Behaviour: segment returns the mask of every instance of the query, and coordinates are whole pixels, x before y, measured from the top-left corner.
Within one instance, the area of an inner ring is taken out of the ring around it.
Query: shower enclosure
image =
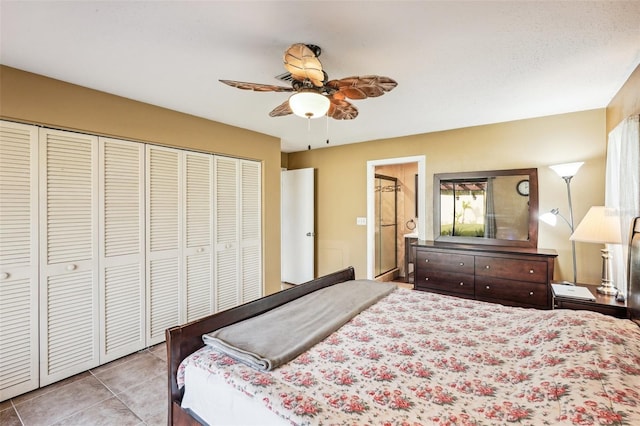
[[[376,174],[375,179],[375,274],[376,278],[397,268],[397,195],[398,187],[397,178]]]

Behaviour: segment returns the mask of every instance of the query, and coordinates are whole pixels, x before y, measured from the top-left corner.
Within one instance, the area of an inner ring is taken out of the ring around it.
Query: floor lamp
[[[571,180],[578,170],[585,162],[574,162],[572,163],[567,163],[551,166],[549,167],[552,169],[565,181],[567,190],[569,213],[569,220],[560,214],[558,208],[555,208],[539,217],[540,220],[553,226],[555,226],[557,222],[557,216],[559,216],[566,222],[570,229],[572,235],[574,231],[574,224],[572,202],[570,184]],[[572,248],[573,274],[573,281],[571,284],[577,284],[576,252],[575,249],[575,241],[571,240]]]

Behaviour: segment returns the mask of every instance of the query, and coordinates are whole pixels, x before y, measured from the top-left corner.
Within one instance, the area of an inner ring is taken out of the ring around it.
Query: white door
[[[261,163],[256,161],[240,160],[240,221],[240,251],[241,270],[242,304],[259,298],[263,296],[262,273],[262,247],[261,198],[262,194],[261,187]]]
[[[215,253],[214,257],[215,283],[216,292],[215,296],[216,306],[216,311],[221,311],[236,306],[241,303],[240,286],[240,268],[238,244],[239,236],[238,175],[239,160],[214,155],[214,233]]]
[[[281,172],[281,279],[286,283],[301,284],[314,278],[314,252],[315,242],[314,203],[314,168],[308,168]]]
[[[165,341],[165,329],[180,324],[181,291],[180,284],[182,278],[180,274],[182,230],[181,180],[182,166],[180,159],[181,151],[174,149],[147,145],[146,156],[146,209],[147,219],[146,234],[147,318],[147,346]]]
[[[263,295],[262,276],[262,264],[261,163],[255,161],[234,159],[221,156],[214,156],[214,241],[215,301],[216,311],[221,311],[258,298]]]
[[[144,144],[100,137],[99,141],[100,147],[100,287],[100,363],[102,364],[141,349],[145,348],[145,251]]]
[[[181,322],[188,322],[210,314],[214,312],[213,275],[213,260],[211,247],[213,227],[212,203],[213,155],[191,152],[184,152],[183,157],[184,181],[185,186],[183,207],[184,211],[183,230],[184,240],[182,244],[183,268],[184,285],[182,290],[184,303],[182,309],[184,313],[181,317]]]
[[[40,252],[40,387],[94,367],[99,364],[99,318],[98,169],[98,138],[93,136],[47,129],[41,129],[39,133],[40,141]]]
[[[33,389],[39,386],[38,361],[38,227],[38,127],[0,121],[0,402]]]

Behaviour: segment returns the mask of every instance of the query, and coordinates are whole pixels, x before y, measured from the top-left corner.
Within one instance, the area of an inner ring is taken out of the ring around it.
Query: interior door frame
[[[426,172],[426,155],[413,156],[374,160],[367,161],[367,265],[367,279],[374,279],[375,259],[375,202],[374,198],[375,176],[375,170],[376,166],[412,163],[418,163],[418,210],[423,213],[418,216],[418,237],[421,241],[426,239],[426,225],[425,192],[426,184],[425,180]]]

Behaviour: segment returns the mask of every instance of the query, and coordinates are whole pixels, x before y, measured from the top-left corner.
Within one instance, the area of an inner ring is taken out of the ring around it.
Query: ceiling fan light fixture
[[[289,99],[289,107],[295,115],[305,118],[317,118],[326,115],[330,105],[330,101],[326,96],[314,91],[301,91],[292,95]]]

